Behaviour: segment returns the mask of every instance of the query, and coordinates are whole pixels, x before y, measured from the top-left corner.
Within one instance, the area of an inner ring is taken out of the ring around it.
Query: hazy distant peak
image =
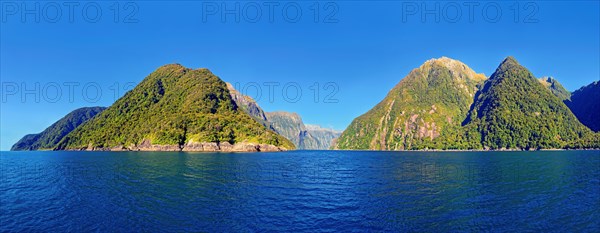
[[[284,116],[293,118],[297,119],[301,119],[301,118],[297,113],[293,112],[277,111],[272,111],[274,112],[269,112],[266,114],[273,116],[277,115],[278,116]]]
[[[311,124],[305,124],[306,129],[309,130],[317,130],[328,131],[341,133],[343,131],[333,129],[331,128],[326,128],[319,126],[321,125]]]

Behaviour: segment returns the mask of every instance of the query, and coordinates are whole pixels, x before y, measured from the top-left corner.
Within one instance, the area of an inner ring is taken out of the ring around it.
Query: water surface
[[[562,232],[581,231],[600,232],[600,151],[488,152],[401,152],[293,151],[280,153],[188,153],[166,152],[2,152],[0,156],[0,231],[166,231],[171,232],[194,231],[226,232],[283,231],[337,232],[394,231],[479,231],[491,229],[499,231],[539,231]]]

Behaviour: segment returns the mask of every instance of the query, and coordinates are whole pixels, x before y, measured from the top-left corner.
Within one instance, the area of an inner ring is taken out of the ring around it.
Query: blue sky
[[[163,1],[135,2],[129,5],[125,2],[77,2],[74,6],[59,2],[31,2],[2,2],[0,36],[0,73],[1,83],[0,150],[6,150],[25,134],[39,132],[75,108],[86,106],[107,106],[158,67],[165,64],[178,63],[191,68],[208,68],[224,80],[235,84],[249,95],[255,97],[266,111],[282,110],[300,113],[304,122],[342,130],[356,117],[364,113],[380,101],[394,85],[413,69],[429,59],[444,56],[460,60],[478,72],[490,75],[505,57],[511,55],[538,76],[554,76],[570,91],[600,79],[600,6],[597,1],[507,2],[483,2],[469,8],[469,2],[388,2],[352,1],[327,3],[311,1],[293,2],[279,2],[275,5],[263,2],[221,2]]]

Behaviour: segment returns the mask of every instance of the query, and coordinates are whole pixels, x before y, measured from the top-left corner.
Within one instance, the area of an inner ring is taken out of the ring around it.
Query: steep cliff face
[[[206,69],[189,69],[177,64],[162,66],[152,73],[133,89],[100,114],[78,127],[61,140],[55,148],[62,150],[170,150],[199,151],[254,151],[295,149],[295,147],[290,141],[270,130],[251,118],[246,112],[239,109],[223,81]]]
[[[232,98],[241,109],[245,111],[257,121],[272,130],[293,142],[297,149],[308,149],[325,150],[330,148],[332,144],[332,140],[338,137],[341,133],[341,131],[331,129],[323,128],[317,125],[306,125],[304,124],[299,114],[281,111],[279,112],[264,112],[259,106],[254,99],[239,92],[230,83],[227,86],[231,94]]]
[[[356,118],[337,140],[336,149],[358,149],[391,150],[435,148],[443,147],[447,140],[438,140],[442,136],[449,139],[460,132],[461,123],[465,118],[480,84],[487,78],[483,74],[477,73],[461,62],[445,57],[437,59],[432,59],[412,71],[396,85],[380,103],[366,113]]]
[[[248,96],[242,94],[234,88],[232,84],[226,83],[228,89],[234,102],[244,111],[249,115],[260,123],[268,127],[269,127],[265,113],[255,100]]]
[[[332,140],[338,137],[342,133],[336,130],[323,128],[317,125],[305,125],[299,115],[295,113],[283,112],[267,112],[266,114],[268,122],[269,122],[275,131],[292,141],[296,145],[298,149],[318,149],[322,150],[329,149],[331,146]]]
[[[286,112],[267,112],[266,114],[267,120],[276,132],[292,141],[296,145],[300,145],[301,139],[301,134],[306,131],[304,124],[301,118],[298,114],[294,113]]]
[[[55,147],[57,143],[61,141],[65,136],[79,126],[92,118],[105,109],[105,107],[85,107],[74,110],[50,126],[40,133],[36,134],[30,134],[25,136],[12,146],[11,150],[38,150],[51,149]]]
[[[306,130],[308,136],[301,143],[299,148],[308,149],[319,149],[323,150],[326,149],[330,149],[333,144],[335,139],[336,139],[341,135],[342,131],[340,131],[328,128],[323,128],[319,125],[315,125],[305,124]]]

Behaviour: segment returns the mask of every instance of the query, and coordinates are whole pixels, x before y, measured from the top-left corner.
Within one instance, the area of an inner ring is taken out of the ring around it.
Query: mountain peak
[[[156,70],[169,69],[188,69],[182,65],[178,63],[173,63],[171,64],[166,64],[161,66]]]
[[[509,62],[518,64],[518,62],[513,56],[510,56],[506,57],[502,63],[504,63]]]
[[[486,79],[486,76],[482,73],[477,73],[461,61],[450,58],[443,56],[439,58],[433,58],[428,60],[419,67],[420,71],[425,71],[430,70],[436,65],[444,67],[450,70],[454,75],[462,74],[466,74],[466,78],[477,81],[482,81]]]
[[[438,63],[436,64],[441,64],[447,67],[465,65],[465,64],[457,60],[443,56],[438,58],[434,58],[427,60],[424,64],[424,65]]]
[[[525,77],[521,75],[509,75],[506,73],[515,73],[513,72],[519,73],[523,73],[530,74],[533,79],[533,76],[526,68],[519,64],[517,60],[513,57],[512,56],[508,56],[502,61],[495,71],[490,77],[490,79],[496,79],[506,77]]]
[[[505,70],[510,69],[514,67],[519,67],[521,66],[515,58],[511,56],[508,56],[502,61],[498,68],[498,69]]]

